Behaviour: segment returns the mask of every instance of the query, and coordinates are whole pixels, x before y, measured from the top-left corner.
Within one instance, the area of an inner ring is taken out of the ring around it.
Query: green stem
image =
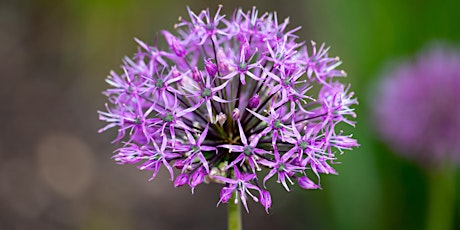
[[[449,230],[453,228],[454,219],[455,197],[455,170],[451,170],[453,168],[448,166],[436,171],[430,172],[429,179],[429,199],[427,219],[427,230]]]
[[[239,200],[236,204],[235,201],[236,197],[236,193],[234,192],[232,197],[228,203],[228,230],[242,230],[241,208],[241,203]]]

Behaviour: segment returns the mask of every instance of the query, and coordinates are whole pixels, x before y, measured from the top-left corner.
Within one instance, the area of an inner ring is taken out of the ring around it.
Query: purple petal
[[[196,145],[195,139],[194,138],[192,134],[187,130],[185,130],[185,132],[190,143],[190,144],[195,145]]]
[[[230,100],[232,101],[226,100],[225,100],[217,96],[212,96],[212,99],[215,101],[222,103],[229,103],[233,101],[236,101],[234,100]]]
[[[221,79],[227,80],[233,78],[237,73],[237,71],[233,71],[228,74],[228,75],[221,77]]]
[[[258,154],[269,154],[272,152],[263,149],[255,148],[254,147],[253,151]]]
[[[245,73],[252,78],[257,81],[260,81],[261,79],[253,74],[252,72],[248,71]]]
[[[268,94],[271,95],[275,93],[279,92],[282,87],[281,85],[276,85],[276,86],[272,88]]]
[[[231,184],[235,184],[238,182],[236,181],[225,177],[214,175],[212,177],[226,183]]]
[[[210,100],[206,100],[206,106],[208,113],[209,118],[211,122],[213,121],[212,110],[211,102]]]
[[[148,51],[149,51],[152,49],[142,41],[137,38],[134,38],[135,41],[143,48]]]
[[[172,78],[166,81],[165,82],[166,85],[176,82],[182,79],[182,76],[177,76],[179,77]]]
[[[208,132],[209,127],[209,123],[208,123],[203,131],[200,136],[197,142],[197,145],[201,145],[205,139]]]
[[[306,189],[316,189],[321,188],[319,187],[321,186],[317,185],[307,177],[305,176],[297,178],[298,183],[301,188]]]
[[[214,88],[212,88],[212,92],[216,92],[221,90],[227,86],[227,85],[230,81],[231,80],[227,80],[227,81],[220,85]]]
[[[276,163],[265,159],[261,159],[257,161],[259,162],[258,163],[270,168],[272,168],[276,166],[278,164]]]
[[[188,183],[189,181],[189,175],[187,174],[181,174],[177,176],[175,181],[174,184],[175,187],[179,187],[184,185]]]
[[[199,155],[198,156],[202,163],[204,168],[205,168],[207,174],[209,174],[209,167],[206,159],[201,152],[197,154]]]
[[[269,192],[265,190],[262,190],[260,193],[260,199],[259,199],[262,206],[264,206],[267,213],[268,213],[268,209],[270,208],[272,203],[271,196]]]
[[[238,125],[239,129],[240,137],[242,142],[245,146],[248,145],[247,139],[244,133],[244,131],[241,125],[241,124],[240,120],[237,120]]]
[[[220,147],[229,149],[233,152],[242,152],[244,151],[244,147],[242,146],[237,145],[223,144],[225,145],[220,145],[216,147]]]
[[[264,178],[263,183],[264,187],[266,187],[265,185],[267,180],[271,178],[277,171],[278,170],[274,168],[274,169],[271,170]]]
[[[208,146],[200,146],[200,150],[205,151],[215,151],[217,154],[217,149],[216,147]]]
[[[284,153],[282,157],[281,156],[281,161],[286,162],[292,157],[294,153],[297,153],[298,148],[296,147],[292,147],[294,148],[291,148],[288,152]]]
[[[223,187],[220,194],[220,199],[218,204],[219,206],[219,203],[226,203],[231,199],[234,189],[229,188],[227,187]]]
[[[276,81],[279,82],[282,80],[277,76],[271,72],[270,71],[266,71],[266,69],[264,69],[265,73],[270,77]]]
[[[267,123],[270,123],[270,119],[268,119],[268,118],[261,115],[248,109],[246,109],[246,110],[261,120]]]
[[[292,130],[295,137],[299,140],[301,139],[301,136],[296,127],[294,121],[294,119],[292,119]]]
[[[238,167],[234,166],[234,170],[235,178],[237,179],[241,179],[242,178],[242,174],[241,173],[238,169]]]
[[[246,85],[245,77],[245,73],[240,73],[240,80],[242,85]]]
[[[165,135],[163,137],[161,148],[161,152],[164,152],[165,148],[166,150],[167,139]]]
[[[225,167],[226,170],[234,166],[239,162],[245,163],[244,162],[245,156],[244,154],[240,154],[238,157],[231,162],[229,164],[227,167]]]
[[[173,181],[174,179],[174,173],[172,168],[166,160],[167,159],[163,159],[163,165],[166,167],[170,174],[171,178],[170,180]]]
[[[193,173],[191,178],[190,181],[190,185],[192,189],[192,193],[194,193],[194,189],[197,185],[201,184],[204,180],[205,172],[203,170],[198,169],[195,173]]]
[[[194,111],[201,106],[201,105],[204,101],[205,100],[200,100],[198,103],[191,107],[187,109],[181,111],[176,114],[177,117],[182,117],[184,115]]]

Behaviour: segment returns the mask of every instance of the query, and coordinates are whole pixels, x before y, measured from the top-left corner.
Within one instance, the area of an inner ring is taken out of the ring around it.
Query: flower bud
[[[251,53],[249,45],[249,42],[246,42],[242,44],[241,49],[241,55],[245,55],[243,56],[247,58],[250,57]]]
[[[229,72],[233,71],[231,68],[228,63],[232,61],[227,57],[227,56],[222,48],[220,48],[217,53],[217,57],[218,69],[219,69],[221,74],[224,75],[228,74]]]
[[[227,118],[226,114],[222,113],[221,111],[217,116],[216,114],[216,120],[221,126],[226,122]]]
[[[232,119],[234,120],[238,120],[240,117],[240,110],[237,108],[235,108],[232,112]]]
[[[190,185],[192,189],[192,193],[194,192],[194,188],[198,185],[202,183],[204,180],[205,174],[205,170],[202,170],[201,168],[197,170],[196,170],[195,174],[194,172],[190,180]]]
[[[186,161],[185,163],[185,160],[176,160],[173,165],[174,167],[178,169],[182,169],[185,165]]]
[[[196,81],[189,76],[185,75],[184,75],[181,80],[179,85],[188,91],[193,92],[197,92],[199,90],[199,86]]]
[[[184,185],[188,183],[189,181],[189,175],[187,174],[181,174],[177,176],[175,182],[174,180],[174,185],[175,187],[179,187]]]
[[[197,67],[194,67],[192,70],[192,79],[197,82],[202,82],[203,77],[202,76],[201,72],[199,71]]]
[[[316,189],[320,188],[320,186],[316,184],[307,177],[305,176],[297,178],[298,183],[301,188],[306,189]]]
[[[173,35],[167,31],[162,31],[162,33],[171,50],[173,50],[175,54],[179,57],[185,57],[186,52],[184,48],[178,39]]]
[[[258,94],[255,95],[249,99],[248,104],[248,106],[250,109],[257,108],[260,102],[260,98]]]
[[[337,171],[324,161],[322,161],[320,162],[321,166],[317,168],[319,173],[329,174],[338,175]]]
[[[205,59],[205,66],[207,73],[208,71],[209,76],[213,77],[216,76],[217,72],[218,72],[217,65],[213,63],[211,59],[207,59],[206,61]]]
[[[175,78],[181,76],[182,74],[180,71],[175,68],[173,68],[172,71],[172,77]]]
[[[265,190],[261,190],[260,195],[260,201],[261,205],[263,205],[264,206],[267,213],[268,213],[268,209],[270,208],[272,203],[271,196],[269,192]]]

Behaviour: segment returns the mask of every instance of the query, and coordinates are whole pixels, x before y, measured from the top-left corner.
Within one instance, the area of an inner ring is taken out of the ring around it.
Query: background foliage
[[[152,44],[156,33],[163,29],[172,29],[179,15],[186,16],[186,4],[196,11],[209,7],[214,11],[219,3],[209,0],[194,1],[104,0],[19,0],[0,2],[0,229],[225,229],[226,206],[214,207],[218,200],[219,186],[199,186],[194,196],[187,188],[174,189],[165,175],[148,183],[149,173],[140,173],[133,167],[116,165],[110,158],[114,147],[108,143],[115,133],[99,135],[95,131],[104,125],[97,120],[96,110],[102,108],[105,98],[100,93],[105,87],[104,78],[112,68],[117,71],[123,56],[132,54],[137,49],[133,37],[137,37]],[[273,196],[274,206],[269,216],[259,206],[250,207],[251,213],[244,216],[245,228],[287,229],[423,229],[428,207],[428,170],[391,152],[374,132],[369,103],[381,72],[387,64],[412,55],[433,41],[446,41],[459,45],[460,1],[452,0],[437,1],[393,0],[366,1],[362,0],[283,1],[279,0],[255,1],[229,1],[221,1],[228,16],[234,8],[241,7],[248,10],[255,4],[261,12],[277,11],[280,18],[291,17],[291,28],[301,25],[303,29],[298,34],[302,40],[324,42],[331,46],[331,55],[340,56],[352,87],[359,99],[357,128],[353,131],[362,146],[340,157],[343,163],[337,167],[340,176],[323,176],[321,191],[302,191],[296,189],[288,194],[281,186],[270,185],[277,191]],[[456,198],[455,228],[460,228],[460,200]]]

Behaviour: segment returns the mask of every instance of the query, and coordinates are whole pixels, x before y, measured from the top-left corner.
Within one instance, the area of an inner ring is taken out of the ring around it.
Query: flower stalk
[[[236,192],[233,192],[232,199],[228,202],[227,206],[228,212],[228,230],[242,230],[242,223],[241,206],[241,202],[238,201],[236,194]]]
[[[427,230],[448,230],[453,229],[455,211],[456,199],[456,174],[452,167],[445,167],[442,169],[440,169],[429,172],[429,181],[428,179],[429,186],[428,195],[427,222],[426,221]]]

